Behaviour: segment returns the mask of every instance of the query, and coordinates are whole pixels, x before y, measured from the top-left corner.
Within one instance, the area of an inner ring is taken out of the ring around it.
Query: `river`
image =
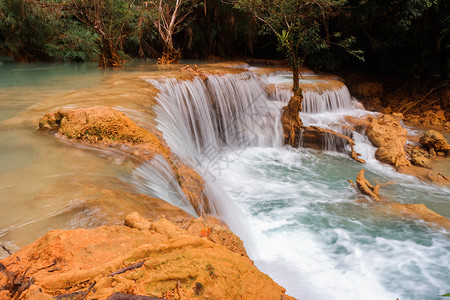
[[[155,111],[158,127],[173,152],[205,178],[206,191],[214,209],[243,240],[250,257],[261,270],[287,289],[287,293],[301,299],[441,299],[439,295],[450,292],[450,246],[449,231],[428,226],[424,222],[382,213],[368,203],[358,202],[360,194],[348,185],[347,179],[355,179],[362,166],[344,154],[333,151],[335,146],[331,140],[328,151],[289,148],[281,145],[280,111],[290,94],[279,90],[271,97],[266,94],[267,85],[288,83],[289,77],[285,74],[271,74],[260,78],[250,71],[238,75],[210,76],[206,84],[201,80],[184,82],[166,79],[154,79],[157,70],[147,66],[130,68],[129,73],[145,71],[154,76],[148,81],[161,91]],[[132,202],[119,204],[100,197],[91,197],[93,193],[109,195],[109,191],[140,191],[178,204],[167,191],[167,181],[154,181],[160,189],[149,189],[147,182],[158,176],[158,164],[150,162],[137,166],[111,152],[64,143],[37,132],[27,124],[8,121],[14,116],[48,98],[95,86],[115,74],[97,70],[94,65],[60,65],[3,63],[0,67],[1,126],[0,131],[0,241],[15,251],[51,229],[67,229],[119,223],[124,214],[123,208],[141,210],[146,208]],[[440,214],[450,218],[450,189],[424,183],[414,177],[397,173],[392,167],[379,163],[374,157],[375,149],[363,135],[354,132],[356,149],[366,161],[366,178],[384,183],[394,183],[382,187],[381,194],[392,202],[423,203]],[[305,106],[301,118],[307,124],[333,128],[342,123],[345,115],[360,116],[370,113],[361,109],[343,85],[328,78],[319,78],[310,74],[302,83],[305,89]],[[187,205],[180,200],[178,205]]]

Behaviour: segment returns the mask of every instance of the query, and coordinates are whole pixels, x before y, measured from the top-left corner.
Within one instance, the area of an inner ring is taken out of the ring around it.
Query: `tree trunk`
[[[107,37],[103,38],[102,39],[100,50],[100,55],[98,67],[103,68],[122,67],[125,62],[125,60],[120,57],[116,48],[113,44]]]
[[[302,110],[302,106],[303,96],[302,91],[299,84],[299,68],[295,63],[292,65],[293,73],[293,88],[294,96],[290,98],[288,105],[282,108],[281,120],[283,128],[284,136],[284,144],[288,144],[293,147],[298,147],[300,140],[300,131],[303,126],[303,124],[300,118],[299,114]]]
[[[299,96],[302,97],[302,93],[301,89],[299,85],[299,67],[294,62],[293,67],[293,88],[294,96],[297,97]],[[300,110],[301,112],[301,109]]]
[[[300,139],[300,131],[303,126],[302,122],[299,116],[299,112],[301,111],[302,96],[293,96],[289,101],[289,103],[282,109],[281,120],[283,128],[284,138],[284,144],[288,144],[293,147],[298,147]]]

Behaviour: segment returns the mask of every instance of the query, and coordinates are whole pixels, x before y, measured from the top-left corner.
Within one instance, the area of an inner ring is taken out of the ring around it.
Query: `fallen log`
[[[327,135],[331,135],[340,139],[348,144],[351,148],[350,155],[351,158],[360,163],[365,164],[365,160],[358,158],[362,154],[357,153],[354,149],[355,143],[351,138],[347,136],[330,129],[326,129],[314,126],[308,127],[302,127],[301,132],[301,138],[302,146],[305,147],[319,149],[324,149],[324,142]]]
[[[1,248],[9,254],[7,255],[11,255],[13,253],[3,245],[0,245]]]

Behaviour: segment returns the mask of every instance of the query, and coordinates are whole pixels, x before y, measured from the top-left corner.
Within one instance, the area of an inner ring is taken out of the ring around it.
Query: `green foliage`
[[[286,60],[292,68],[294,73],[294,93],[298,93],[299,89],[298,75],[298,71],[305,61],[306,56],[329,49],[330,45],[336,45],[342,47],[355,56],[362,58],[362,53],[360,50],[356,51],[351,48],[355,38],[342,38],[342,34],[331,34],[329,24],[332,18],[343,12],[345,0],[277,0],[273,1],[265,0],[234,0],[235,7],[239,9],[251,12],[263,24],[263,28],[268,31],[272,31],[276,36],[278,40],[279,50],[285,54]]]
[[[5,0],[0,3],[0,51],[14,56],[17,61],[43,60],[64,61],[90,61],[97,48],[91,43],[95,38],[92,33],[72,20],[65,14],[55,10],[47,10],[23,0]]]

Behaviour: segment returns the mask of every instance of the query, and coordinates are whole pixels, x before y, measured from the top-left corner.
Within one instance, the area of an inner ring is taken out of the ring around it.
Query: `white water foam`
[[[246,216],[255,248],[247,247],[249,254],[259,268],[287,289],[287,293],[303,299],[399,299],[436,299],[436,295],[450,288],[448,265],[450,261],[450,244],[446,236],[424,226],[419,222],[408,221],[375,213],[374,209],[354,202],[356,194],[348,185],[346,179],[356,175],[361,166],[345,157],[319,157],[314,151],[306,150],[293,151],[287,148],[247,148],[221,175],[219,181],[237,205],[247,212]],[[403,180],[397,173],[393,176],[376,176],[383,181],[397,180],[410,186],[409,178]],[[450,196],[448,192],[435,188],[435,197],[443,201]],[[413,193],[427,194],[427,187],[418,185],[410,187]],[[372,167],[368,164],[367,176],[373,176]],[[395,199],[406,202],[408,194]]]
[[[239,75],[209,76],[207,85],[199,79],[182,83],[173,79],[148,81],[160,89],[158,113],[159,127],[169,145],[176,154],[191,163],[206,180],[208,197],[227,223],[244,241],[249,254],[259,268],[287,289],[287,293],[302,299],[418,299],[439,299],[438,295],[450,291],[450,243],[446,232],[428,228],[422,222],[406,220],[376,212],[372,207],[355,203],[358,194],[348,186],[347,179],[356,177],[361,165],[340,154],[302,149],[280,147],[281,128],[278,122],[270,127],[270,121],[275,119],[283,103],[269,100],[266,96],[260,96],[254,101],[255,95],[264,95],[261,83],[251,72]],[[423,184],[413,177],[399,174],[392,168],[378,162],[374,157],[375,149],[363,134],[352,132],[356,148],[367,162],[365,166],[367,178],[375,177],[383,182],[396,181],[396,185],[383,187],[382,192],[393,201],[408,203],[421,203],[426,197],[430,203],[449,203],[450,190]],[[334,129],[343,123],[343,115],[362,115],[368,112],[353,109],[353,99],[345,92],[330,92],[337,100],[325,100],[315,93],[311,105],[312,109],[301,116],[305,123]],[[212,144],[216,152],[213,165],[209,149]],[[248,116],[246,110],[260,114],[260,119]],[[243,143],[236,143],[236,135],[242,136]],[[258,138],[251,138],[256,131]]]

